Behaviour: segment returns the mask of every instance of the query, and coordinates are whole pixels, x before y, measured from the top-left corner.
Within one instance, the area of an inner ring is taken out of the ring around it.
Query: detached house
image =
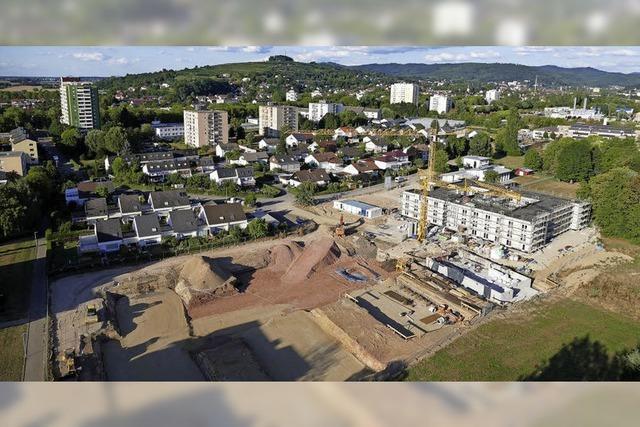
[[[342,137],[343,138],[348,138],[346,139],[357,137],[358,133],[357,132],[354,128],[350,127],[340,127],[336,129],[335,129],[333,137],[334,140]]]
[[[324,169],[328,171],[337,172],[342,170],[343,162],[335,153],[329,152],[322,153],[315,153],[308,155],[305,159],[305,163],[311,166],[311,167]]]
[[[279,138],[262,138],[258,143],[258,148],[262,150],[266,150],[268,154],[269,153],[274,153],[276,150],[279,142]]]
[[[225,144],[221,143],[222,144],[217,144],[215,149],[216,155],[216,156],[221,157],[225,157],[226,154],[233,151],[239,151],[239,145],[235,143],[229,143]]]
[[[286,137],[285,142],[287,147],[291,148],[296,147],[301,144],[309,144],[313,142],[313,134],[309,133],[293,133]]]
[[[353,176],[366,175],[373,176],[379,174],[379,168],[373,160],[367,161],[362,160],[351,164],[347,166],[343,169],[343,173],[346,173]]]
[[[302,170],[295,172],[289,180],[289,185],[296,187],[300,185],[305,182],[310,182],[315,184],[318,186],[324,186],[328,184],[331,180],[329,174],[325,170],[321,169],[313,169],[311,170]]]
[[[239,203],[224,203],[226,204],[214,205],[203,205],[199,214],[199,218],[206,224],[206,228],[209,234],[214,234],[220,231],[224,230],[228,231],[232,227],[246,228],[248,223],[247,218]]]
[[[269,165],[271,171],[279,169],[288,172],[295,172],[300,170],[300,163],[296,157],[290,156],[272,156],[269,160]]]
[[[249,167],[243,168],[223,168],[213,171],[210,175],[210,179],[218,184],[222,184],[226,182],[232,182],[240,186],[255,186],[255,180],[253,174],[253,168]]]
[[[242,166],[246,166],[250,164],[257,163],[261,163],[265,164],[268,163],[268,154],[262,150],[258,152],[247,152],[240,155],[238,159],[230,160],[229,163]]]
[[[375,153],[377,154],[382,153],[386,153],[388,150],[388,145],[386,141],[379,137],[371,136],[367,136],[362,139],[365,144],[365,151]]]
[[[407,154],[400,150],[394,150],[374,159],[376,166],[380,169],[384,170],[389,169],[396,170],[402,167],[410,164]]]

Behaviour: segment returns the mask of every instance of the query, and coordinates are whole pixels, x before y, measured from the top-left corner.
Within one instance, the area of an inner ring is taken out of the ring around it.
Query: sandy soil
[[[410,360],[446,340],[452,335],[457,335],[461,327],[454,324],[410,340],[405,340],[370,315],[365,310],[349,300],[343,298],[335,303],[322,307],[324,314],[356,341],[375,358],[385,364],[393,361],[404,360]]]
[[[114,340],[108,341],[103,348],[104,364],[108,381],[145,381],[149,380],[162,381],[195,381],[203,379],[199,369],[186,351],[180,346],[180,342],[189,339],[188,326],[183,314],[182,302],[176,294],[169,290],[161,290],[143,297],[133,298],[123,297],[119,299],[116,307],[118,322],[123,337],[120,341]]]
[[[354,356],[342,348],[339,343],[320,329],[309,316],[309,312],[297,311],[286,316],[275,318],[260,326],[252,328],[243,333],[242,337],[270,377],[277,380],[310,380],[339,381],[344,380],[361,371],[365,367]]]

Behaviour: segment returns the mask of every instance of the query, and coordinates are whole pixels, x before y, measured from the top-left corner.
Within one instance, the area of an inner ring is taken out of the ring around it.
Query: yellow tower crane
[[[433,141],[429,145],[428,165],[427,170],[423,169],[419,171],[419,178],[422,191],[421,196],[421,201],[419,204],[419,216],[417,236],[418,241],[422,243],[426,237],[428,222],[427,218],[428,204],[428,196],[434,181],[434,175],[436,146],[437,142]]]

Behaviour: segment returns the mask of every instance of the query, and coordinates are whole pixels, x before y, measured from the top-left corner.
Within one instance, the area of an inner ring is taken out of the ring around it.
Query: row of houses
[[[133,205],[128,208],[140,209],[139,214],[131,217],[125,216],[96,220],[93,224],[93,234],[79,238],[79,249],[80,253],[95,252],[107,253],[118,251],[124,246],[134,245],[140,247],[160,244],[163,238],[173,237],[179,240],[191,237],[203,237],[216,234],[223,230],[227,231],[233,227],[245,228],[248,224],[247,216],[239,203],[226,203],[215,205],[199,205],[194,208],[188,207],[176,207],[160,212],[155,211],[143,213],[140,206]]]

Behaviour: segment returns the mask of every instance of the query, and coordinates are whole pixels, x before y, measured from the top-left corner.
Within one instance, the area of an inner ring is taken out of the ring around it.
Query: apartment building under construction
[[[588,202],[564,199],[544,194],[523,191],[520,201],[477,191],[472,194],[465,194],[462,188],[458,190],[443,188],[434,188],[428,195],[427,221],[431,224],[484,240],[495,242],[509,248],[528,253],[533,252],[543,247],[556,236],[566,231],[584,228],[590,222],[591,208]],[[420,204],[423,197],[419,190],[408,190],[403,193],[401,201],[401,214],[410,220],[415,233],[420,211]]]

